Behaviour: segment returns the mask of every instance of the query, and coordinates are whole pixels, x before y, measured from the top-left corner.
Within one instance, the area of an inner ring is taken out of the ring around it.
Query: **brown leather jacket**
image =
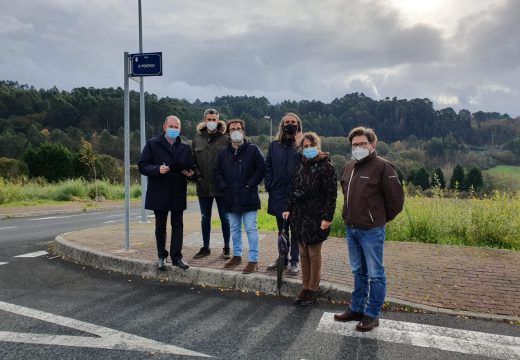
[[[402,210],[404,202],[404,192],[399,180],[394,166],[386,160],[378,156],[375,150],[369,156],[359,162],[351,161],[347,162],[343,169],[340,181],[344,197],[344,203],[342,215],[346,225],[364,229],[379,227],[394,219]]]

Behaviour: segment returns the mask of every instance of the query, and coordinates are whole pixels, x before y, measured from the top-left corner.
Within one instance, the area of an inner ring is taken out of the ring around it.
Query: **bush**
[[[29,170],[27,164],[20,160],[15,159],[11,159],[3,157],[0,157],[0,177],[11,181],[19,179],[25,177],[29,177]]]
[[[74,200],[83,199],[87,197],[87,183],[83,180],[68,180],[59,184],[55,188],[55,192],[53,200],[60,201],[67,201]]]
[[[50,182],[55,182],[61,180],[67,179],[72,177],[74,172],[73,155],[68,149],[60,145],[48,143],[44,143],[39,147],[36,150],[30,149],[24,153],[23,158],[28,166],[31,178],[41,176]]]

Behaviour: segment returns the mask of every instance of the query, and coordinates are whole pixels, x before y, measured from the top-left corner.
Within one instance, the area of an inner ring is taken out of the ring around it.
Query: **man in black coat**
[[[268,213],[276,217],[279,232],[282,232],[284,221],[282,217],[282,213],[287,211],[286,204],[291,191],[291,184],[295,170],[300,161],[300,156],[298,152],[299,143],[303,140],[302,129],[302,124],[298,115],[294,113],[286,113],[282,119],[279,126],[279,130],[275,140],[271,142],[268,151],[266,161],[265,188],[269,194],[268,203]],[[290,272],[291,275],[296,275],[300,272],[298,266],[299,260],[299,249],[298,242],[291,235],[290,261],[291,265]],[[277,260],[266,267],[269,271],[277,268]],[[289,261],[287,254],[284,260],[284,267],[288,265]]]
[[[165,248],[166,240],[166,228],[168,212],[171,212],[171,235],[170,254],[173,265],[185,270],[190,267],[182,259],[183,227],[183,212],[187,207],[187,178],[193,176],[194,163],[190,146],[180,138],[181,122],[178,117],[171,115],[165,118],[163,126],[164,133],[147,141],[138,164],[140,173],[148,177],[148,181],[145,204],[146,209],[154,210],[155,216],[155,233],[158,255],[158,268],[161,270],[165,269],[165,262],[168,256],[168,252]]]
[[[242,262],[242,222],[247,234],[249,248],[248,255],[248,263],[242,271],[247,274],[257,271],[258,267],[258,244],[259,240],[257,224],[257,211],[261,206],[258,190],[258,186],[264,177],[265,169],[265,162],[262,154],[257,146],[252,144],[244,138],[245,124],[242,119],[231,119],[227,125],[230,136],[230,143],[228,147],[220,152],[215,172],[217,186],[224,192],[224,204],[229,217],[233,244],[233,257],[223,267],[230,269],[235,267]]]

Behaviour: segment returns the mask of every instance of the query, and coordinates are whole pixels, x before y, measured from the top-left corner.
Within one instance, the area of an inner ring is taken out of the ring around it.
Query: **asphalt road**
[[[477,320],[430,314],[383,312],[381,325],[377,333],[360,336],[351,331],[354,324],[333,326],[327,320],[333,312],[343,311],[344,306],[322,303],[312,309],[294,306],[286,299],[247,293],[222,291],[126,276],[97,270],[61,260],[48,254],[34,257],[14,257],[47,249],[47,244],[56,234],[89,227],[100,226],[117,218],[117,210],[99,213],[63,214],[51,219],[33,218],[0,220],[0,328],[0,359],[194,359],[204,355],[216,358],[250,359],[487,359],[491,357],[520,359],[520,327],[500,322]],[[405,332],[404,327],[433,325],[440,328],[428,327]],[[182,355],[190,351],[200,356]],[[400,328],[398,335],[391,328]],[[139,212],[133,208],[136,217]]]

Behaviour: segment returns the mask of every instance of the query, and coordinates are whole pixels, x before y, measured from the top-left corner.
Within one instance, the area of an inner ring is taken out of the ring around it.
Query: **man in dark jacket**
[[[298,115],[294,113],[286,113],[282,119],[279,126],[279,130],[275,140],[270,144],[267,155],[266,160],[265,189],[269,193],[268,204],[268,213],[276,217],[278,232],[282,231],[284,221],[282,217],[282,212],[287,211],[286,204],[291,191],[291,184],[295,170],[300,160],[297,148],[303,138],[302,131],[302,124]],[[291,245],[290,249],[291,259],[291,263],[290,274],[297,275],[299,271],[298,265],[299,261],[299,248],[298,243],[291,234]],[[277,260],[268,265],[267,269],[272,270],[277,268]],[[284,266],[288,265],[288,258],[286,254],[284,261]]]
[[[170,254],[173,265],[185,270],[190,267],[182,259],[183,227],[183,212],[187,206],[187,177],[192,177],[194,164],[189,144],[180,139],[181,121],[177,116],[169,115],[162,126],[165,133],[148,140],[142,152],[138,165],[140,173],[148,177],[148,181],[145,204],[146,209],[154,210],[155,216],[155,233],[158,255],[158,268],[162,271],[165,267],[165,262],[168,256],[168,252],[165,248],[166,238],[166,228],[168,212],[171,212],[171,237]]]
[[[224,240],[223,257],[225,260],[231,258],[229,245],[230,235],[230,231],[229,218],[224,208],[223,194],[215,183],[214,172],[219,152],[228,146],[228,136],[226,133],[226,125],[224,121],[219,120],[219,113],[214,109],[207,109],[204,113],[203,121],[197,126],[197,134],[192,143],[192,151],[195,162],[201,176],[197,183],[197,194],[199,201],[201,216],[201,223],[203,242],[203,246],[193,258],[201,258],[211,254],[210,245],[211,221],[213,199],[216,202],[222,228],[222,232]]]
[[[370,331],[379,325],[379,313],[384,302],[386,291],[386,276],[383,264],[384,243],[386,232],[386,223],[394,219],[403,208],[404,200],[404,193],[395,169],[391,163],[382,158],[378,157],[376,152],[377,136],[371,128],[356,127],[349,134],[349,141],[352,147],[352,160],[345,165],[340,180],[344,197],[343,218],[347,228],[347,240],[349,257],[354,279],[354,287],[351,304],[345,313],[333,315],[336,321],[359,321],[355,329],[362,332]]]
[[[233,242],[233,257],[225,264],[225,268],[231,269],[242,263],[242,222],[247,234],[249,248],[248,255],[248,263],[242,272],[247,274],[254,272],[258,269],[258,244],[257,211],[261,206],[258,190],[258,186],[264,177],[265,169],[265,164],[263,156],[258,147],[252,144],[244,138],[245,130],[245,122],[240,119],[229,120],[227,125],[231,140],[229,146],[220,152],[215,173],[218,186],[224,193],[225,207],[230,220],[231,234]]]

